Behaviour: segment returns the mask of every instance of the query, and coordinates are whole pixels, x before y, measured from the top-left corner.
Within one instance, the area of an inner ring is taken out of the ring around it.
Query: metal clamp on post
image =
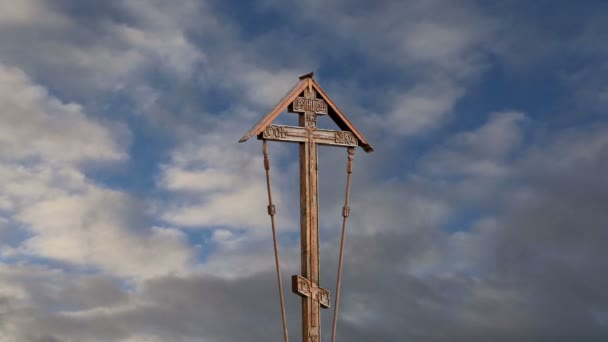
[[[276,214],[276,210],[275,205],[268,205],[267,207],[268,211],[268,215],[273,216]]]

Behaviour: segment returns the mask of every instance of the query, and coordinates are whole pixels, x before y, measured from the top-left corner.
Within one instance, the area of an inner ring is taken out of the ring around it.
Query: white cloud
[[[232,75],[236,81],[245,91],[250,102],[263,108],[267,108],[268,110],[280,100],[282,95],[288,91],[293,85],[297,83],[297,77],[299,74],[297,70],[271,70],[259,68],[253,65],[243,63],[239,69],[234,70],[235,64],[231,65]]]
[[[433,175],[462,175],[466,176],[498,178],[503,177],[509,172],[508,157],[522,143],[523,135],[522,126],[528,118],[521,112],[499,112],[492,114],[487,122],[476,130],[460,133],[448,139],[445,143],[423,158],[421,165],[426,174]]]
[[[179,147],[172,152],[171,162],[162,167],[158,180],[158,186],[174,194],[171,204],[163,205],[160,209],[162,218],[172,225],[192,227],[201,227],[214,228],[219,226],[240,229],[256,229],[268,227],[269,221],[266,211],[266,189],[261,151],[254,155],[250,146],[236,144],[235,134],[219,128],[219,132],[208,134],[195,142],[189,142]],[[281,175],[273,169],[274,193],[276,202],[280,204],[282,196],[278,187],[281,185]],[[222,123],[229,127],[230,124]]]
[[[3,124],[0,128],[0,160],[4,161],[0,169],[0,188],[2,195],[2,207],[6,211],[7,223],[11,228],[22,227],[30,236],[17,247],[3,246],[4,254],[19,258],[29,255],[57,260],[85,267],[92,266],[109,273],[129,277],[147,277],[185,270],[193,255],[184,235],[177,230],[156,228],[138,229],[144,225],[140,220],[143,210],[133,198],[122,192],[103,188],[88,179],[81,169],[83,162],[116,162],[127,158],[125,142],[126,130],[120,126],[109,127],[88,117],[79,104],[66,104],[48,93],[46,89],[33,83],[21,70],[0,65],[0,103],[2,107]]]
[[[425,193],[425,189],[421,188],[414,182],[405,184],[400,182],[388,182],[384,184],[376,184],[372,187],[356,190],[366,195],[351,199],[357,220],[353,222],[353,232],[370,236],[383,232],[399,232],[413,234],[422,230],[437,227],[447,219],[451,208],[441,199]],[[367,203],[374,203],[373,207]],[[406,222],[402,218],[407,218]]]
[[[248,232],[238,233],[225,229],[219,229],[213,232],[210,242],[214,245],[213,252],[204,263],[196,269],[202,274],[227,279],[241,279],[254,276],[263,273],[274,272],[275,268],[273,251],[271,230],[268,226],[266,230],[253,234]],[[279,251],[281,260],[281,268],[287,273],[295,273],[300,265],[299,243],[280,243]],[[278,227],[280,233],[282,227]]]
[[[44,1],[40,0],[21,0],[19,1],[6,1],[0,2],[0,26],[8,24],[30,24],[34,22],[38,25],[42,26],[64,24],[66,19],[63,16],[47,7]]]
[[[174,30],[143,29],[124,25],[114,24],[109,26],[109,31],[113,33],[134,50],[141,56],[141,62],[150,62],[156,65],[163,66],[170,71],[179,77],[185,79],[193,76],[193,71],[197,64],[204,62],[205,58],[202,52],[197,47],[190,43],[181,31]]]
[[[445,80],[436,80],[417,85],[400,96],[397,96],[393,102],[392,108],[385,118],[376,118],[376,121],[381,122],[384,129],[398,135],[408,135],[421,134],[439,126],[445,121],[447,115],[449,115],[457,101],[464,93],[462,87],[453,82]]]
[[[94,265],[108,273],[123,276],[149,277],[162,275],[172,272],[184,271],[192,256],[184,235],[180,231],[164,228],[153,228],[149,230],[138,231],[134,229],[139,223],[129,218],[142,209],[137,208],[126,195],[119,192],[95,188],[91,188],[84,195],[66,195],[35,203],[22,210],[16,217],[17,221],[26,225],[33,236],[25,241],[22,246],[24,253],[84,266]]]
[[[33,83],[22,71],[0,64],[0,105],[3,109],[1,115],[3,124],[0,128],[0,158],[7,160],[25,160],[33,158],[40,158],[48,161],[67,162],[79,162],[89,160],[103,160],[114,161],[126,158],[123,147],[119,141],[126,141],[124,129],[117,126],[113,131],[86,117],[81,106],[73,103],[65,103],[50,95],[46,89]]]
[[[418,62],[427,63],[436,63],[450,68],[452,63],[466,62],[467,50],[484,40],[483,35],[488,33],[474,30],[476,23],[453,23],[426,21],[421,20],[415,24],[407,31],[403,38],[403,44],[401,53],[412,58]],[[456,64],[457,67],[466,67],[466,65]]]
[[[206,243],[210,249],[204,263],[195,268],[203,274],[229,279],[242,278],[268,271],[273,268],[270,221],[267,211],[267,197],[262,155],[259,142],[249,140],[247,144],[237,144],[240,133],[235,127],[241,127],[234,120],[221,116],[209,122],[209,131],[201,137],[183,143],[172,151],[170,161],[161,167],[156,184],[167,192],[169,200],[158,203],[156,214],[172,226],[212,230],[211,237]],[[296,231],[297,210],[298,190],[286,186],[283,163],[285,149],[279,144],[270,144],[271,172],[274,202],[278,209],[277,218],[277,230],[280,237]],[[280,243],[284,267],[297,264],[298,251],[291,243]]]
[[[18,66],[37,79],[44,79],[50,86],[72,96],[101,95],[100,91],[107,92],[122,91],[126,93],[145,77],[145,72],[149,70],[161,70],[168,75],[183,79],[191,78],[196,67],[205,61],[205,54],[189,40],[185,32],[186,27],[205,9],[195,2],[182,1],[170,4],[123,0],[88,8],[86,4],[69,4],[70,8],[84,12],[96,11],[95,16],[88,16],[85,22],[72,13],[61,13],[65,4],[47,4],[41,1],[3,2],[0,8],[0,36],[3,40],[2,59],[5,63]],[[118,11],[131,20],[119,21],[107,16]],[[32,53],[32,51],[44,51],[44,53]],[[62,82],[53,82],[59,78]]]

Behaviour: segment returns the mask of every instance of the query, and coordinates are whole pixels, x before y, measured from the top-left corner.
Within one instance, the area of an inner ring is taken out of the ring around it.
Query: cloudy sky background
[[[260,144],[256,140],[237,145],[239,137],[309,70],[377,150],[356,155],[338,337],[341,341],[605,341],[608,337],[608,178],[608,4],[600,1],[508,1],[496,3],[460,0],[399,1],[329,0],[295,1],[143,0],[85,1],[1,0],[0,5],[0,336],[1,342],[114,341],[278,341],[282,339]],[[284,277],[299,273],[297,145],[271,143],[270,147]],[[338,148],[320,149],[322,285],[333,292],[345,177],[346,151]],[[299,298],[286,292],[291,339],[299,340]],[[324,311],[324,338],[329,338],[331,311]],[[295,115],[283,114],[281,122],[295,123]]]

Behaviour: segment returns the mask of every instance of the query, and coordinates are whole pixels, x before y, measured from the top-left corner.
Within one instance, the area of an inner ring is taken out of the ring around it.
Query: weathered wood
[[[322,129],[308,130],[302,127],[277,125],[271,125],[266,127],[264,131],[259,135],[259,139],[300,143],[306,142],[312,138],[317,144],[337,146],[349,147],[358,146],[358,140],[352,133],[345,131],[324,130]]]
[[[326,102],[322,99],[316,98],[316,91],[313,89],[304,89],[304,96],[295,98],[291,105],[288,106],[289,112],[303,113],[308,112],[313,112],[318,115],[322,115],[327,114],[327,106]]]
[[[312,137],[313,133],[316,128],[316,114],[312,112],[306,112],[299,115],[299,125],[309,132],[309,137],[306,142],[300,144],[300,171],[301,187],[300,192],[301,214],[301,276],[318,286],[320,269],[319,264],[318,221],[318,186],[317,145]],[[309,342],[320,342],[320,321],[319,304],[308,297],[302,297],[302,341]]]
[[[299,143],[300,171],[301,243],[301,275],[292,276],[292,290],[302,297],[302,342],[320,342],[320,308],[329,308],[329,291],[320,287],[318,200],[318,144],[347,147],[351,156],[355,146],[361,146],[368,152],[372,152],[373,148],[322,89],[312,78],[313,73],[300,76],[300,80],[284,98],[249,131],[240,139],[241,143],[254,135],[263,140]],[[299,126],[272,125],[272,121],[285,109],[299,113]],[[342,129],[342,131],[317,129],[317,116],[327,114]],[[345,205],[342,216],[347,217],[350,209]],[[269,215],[274,216],[274,206],[269,206]],[[349,162],[348,170],[350,175],[351,166]]]
[[[321,99],[308,99],[313,101],[304,104],[302,109],[300,105],[295,106],[298,111],[307,108],[312,110],[310,112],[321,115],[327,113],[330,117],[338,126],[343,131],[351,132],[358,139],[358,145],[362,147],[366,152],[372,152],[373,148],[361,133],[344,114],[335,103],[317,83],[312,77],[312,73],[300,77],[300,81],[282,98],[273,109],[269,112],[250,129],[238,142],[243,142],[247,140],[252,136],[256,136],[263,132],[266,127],[272,124],[278,115],[285,110],[295,111],[293,103],[296,99],[300,98],[306,88],[310,92],[317,92]],[[325,105],[325,110],[322,109],[323,104]]]
[[[327,114],[327,106],[325,102],[321,99],[307,99],[304,97],[297,97],[293,102],[290,108],[290,112],[302,112],[311,111],[317,114]]]
[[[309,78],[312,78],[314,74],[314,72],[312,72],[299,76],[299,79],[302,80]]]
[[[317,303],[324,308],[330,308],[330,293],[329,291],[318,286],[318,285],[303,277],[298,275],[292,275],[292,292],[293,292],[303,297],[308,297],[312,299],[313,303]]]

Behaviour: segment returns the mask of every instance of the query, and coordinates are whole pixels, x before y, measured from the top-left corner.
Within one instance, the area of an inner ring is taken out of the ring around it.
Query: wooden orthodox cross
[[[300,80],[281,101],[248,132],[241,138],[240,143],[255,135],[258,139],[300,143],[300,194],[301,216],[301,275],[292,275],[292,291],[302,297],[302,342],[320,342],[320,307],[330,308],[330,292],[320,287],[319,280],[319,253],[317,155],[317,144],[339,146],[349,148],[349,160],[352,160],[355,146],[361,146],[367,152],[374,151],[368,142],[313,79],[313,72],[300,77]],[[299,114],[299,126],[272,125],[272,121],[286,109]],[[317,115],[327,115],[338,125],[341,130],[326,130],[317,128]],[[274,206],[269,204],[269,214],[274,217]],[[349,208],[345,205],[343,212],[344,218],[348,216]],[[351,172],[350,161],[347,172]],[[270,168],[266,160],[266,169]]]

